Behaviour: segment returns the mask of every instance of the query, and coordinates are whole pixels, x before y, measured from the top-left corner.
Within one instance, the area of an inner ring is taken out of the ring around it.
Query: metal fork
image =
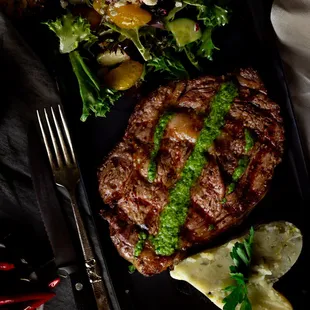
[[[50,110],[51,117],[45,107],[43,111],[48,130],[46,135],[39,110],[36,111],[40,129],[54,177],[57,186],[62,187],[67,190],[70,196],[72,209],[84,257],[87,274],[93,290],[97,305],[98,310],[106,310],[110,309],[105,288],[100,273],[100,268],[96,262],[95,255],[86,231],[85,226],[78,208],[75,192],[76,187],[80,179],[80,173],[78,168],[68,128],[60,105],[58,105],[59,116],[57,118],[52,106]],[[49,145],[51,140],[52,147]]]

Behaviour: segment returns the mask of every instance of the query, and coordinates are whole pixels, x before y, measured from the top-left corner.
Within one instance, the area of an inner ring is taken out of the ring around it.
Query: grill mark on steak
[[[178,103],[180,107],[190,108],[198,112],[203,113],[207,113],[210,111],[210,107],[209,103],[216,93],[218,89],[219,88],[210,87],[210,89],[208,88],[193,90],[188,91],[188,92],[179,99]],[[195,98],[195,100],[192,99]]]
[[[224,82],[224,77],[220,78],[213,77],[209,76],[201,77],[201,78],[188,81],[186,89],[183,95],[178,99],[177,104],[180,108],[181,107],[192,109],[197,113],[207,114],[210,110],[210,103],[212,99],[218,91],[222,82]]]
[[[212,221],[216,221],[219,215],[222,211],[222,207],[221,202],[225,195],[225,186],[220,171],[219,167],[215,159],[211,157],[208,161],[208,164],[204,168],[199,178],[196,183],[191,190],[191,199],[193,203],[201,208],[205,213]]]
[[[176,183],[179,178],[181,172],[194,147],[197,138],[203,126],[203,121],[201,117],[193,113],[184,114],[183,112],[173,116],[166,129],[165,134],[162,140],[159,154],[156,159],[157,169],[157,175],[155,181],[160,183],[169,188]]]
[[[246,69],[240,69],[239,74],[236,75],[237,79],[241,86],[246,87],[252,89],[258,90],[264,93],[267,93],[266,89],[262,81],[258,75],[257,71],[248,68]]]
[[[213,149],[212,154],[216,155],[217,159],[220,164],[223,171],[227,174],[231,176],[238,165],[238,161],[241,155],[245,155],[245,129],[242,123],[238,121],[232,120],[227,120],[226,124],[225,124],[219,137],[214,141],[214,145]]]
[[[156,255],[150,241],[146,242],[143,250],[137,259],[133,256],[135,244],[137,243],[141,229],[146,230],[152,235],[157,234],[160,214],[169,201],[169,191],[180,177],[181,172],[194,147],[198,135],[203,125],[203,120],[210,112],[210,103],[223,81],[234,77],[204,77],[189,81],[173,82],[156,90],[138,104],[132,116],[122,142],[112,151],[98,172],[99,190],[104,202],[112,207],[109,211],[102,212],[102,216],[109,222],[111,238],[120,255],[135,265],[138,270],[145,275],[152,275],[167,269],[187,254],[185,250],[193,245],[206,243],[222,232],[239,223],[265,195],[273,175],[274,169],[281,160],[284,141],[284,131],[279,107],[268,98],[263,83],[253,69],[242,69],[236,75],[239,85],[239,95],[232,105],[220,134],[208,151],[208,161],[196,183],[191,190],[191,203],[186,221],[181,230],[180,239],[181,249],[169,257]],[[147,173],[150,155],[153,145],[154,131],[160,117],[168,109],[176,113],[167,126],[156,161],[157,165],[157,176],[153,183],[147,182]],[[234,192],[225,196],[231,177],[238,164],[239,159],[245,155],[249,156],[250,161],[245,172],[237,183]],[[245,154],[245,127],[251,132],[255,139],[255,144],[249,153]],[[210,224],[214,225],[214,229],[209,229]],[[228,200],[222,204],[224,196]]]
[[[152,144],[153,140],[154,129],[157,123],[160,116],[167,107],[169,100],[173,96],[175,87],[173,85],[169,86],[163,86],[151,93],[149,97],[142,99],[140,103],[136,107],[135,111],[132,115],[129,120],[129,124],[125,134],[125,139],[132,139],[136,140],[141,143],[148,143]]]
[[[103,200],[108,204],[113,204],[121,198],[123,193],[123,189],[130,175],[133,168],[133,164],[132,149],[128,144],[121,142],[110,155],[107,160],[99,170],[98,172],[99,180],[99,191],[101,194]]]
[[[255,131],[257,135],[261,140],[266,141],[266,140],[277,149],[283,149],[284,137],[284,129],[282,125],[276,122],[274,118],[267,115],[262,111],[247,102],[235,102],[231,107],[229,112],[229,116],[238,121],[243,123],[245,127],[247,127]]]
[[[283,122],[282,118],[280,114],[280,108],[279,106],[274,104],[265,94],[259,93],[258,93],[250,100],[251,102],[252,103],[261,109],[265,110],[269,113],[270,113],[273,118],[279,123],[281,123]]]
[[[163,139],[160,151],[156,161],[157,165],[157,173],[155,181],[156,182],[162,183],[165,187],[170,188],[175,184],[179,177],[180,173],[192,151],[194,145],[186,141],[177,141],[170,139]]]
[[[218,89],[221,83],[223,83],[226,79],[226,77],[224,76],[219,77],[211,76],[204,76],[199,78],[187,81],[186,93],[194,89],[201,89],[212,88],[216,88]]]
[[[134,260],[134,249],[135,245],[138,241],[139,237],[139,230],[138,226],[131,222],[126,215],[121,210],[117,208],[107,211],[101,211],[101,215],[107,220],[109,224],[110,236],[112,241],[119,251],[120,255],[127,260],[132,263]]]
[[[130,175],[131,176],[127,183],[127,185],[124,189],[124,193],[117,203],[119,208],[125,213],[131,221],[139,225],[143,225],[148,229],[151,234],[157,233],[158,227],[158,218],[160,213],[164,207],[168,202],[168,190],[158,183],[149,183],[146,179],[142,178],[135,172]],[[153,225],[149,225],[150,222]],[[148,221],[145,219],[148,218]]]
[[[215,223],[206,213],[203,208],[194,204],[189,210],[186,222],[181,231],[181,239],[182,249],[184,250],[190,247],[196,243],[203,243],[206,239],[210,239],[212,235],[212,230],[209,229],[210,225],[214,225]]]
[[[235,217],[244,216],[245,212],[248,213],[265,195],[272,177],[275,166],[280,162],[280,159],[275,151],[271,148],[258,142],[253,148],[251,156],[251,160],[245,172],[237,184],[233,193],[227,195],[227,201],[224,206],[229,210],[229,214],[235,214]]]
[[[209,229],[209,225],[214,225],[218,220],[220,218],[227,214],[221,202],[225,195],[225,187],[220,170],[215,158],[210,157],[207,164],[196,183],[191,190],[191,194],[192,206],[189,210],[188,216],[184,226],[183,235],[186,242],[186,247],[190,247],[193,243],[202,242],[207,239],[207,236],[210,236],[214,233]]]

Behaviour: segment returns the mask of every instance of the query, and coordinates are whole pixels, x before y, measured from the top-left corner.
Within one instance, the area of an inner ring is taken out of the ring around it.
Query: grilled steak
[[[137,106],[131,118],[123,139],[110,154],[98,172],[99,190],[105,204],[110,206],[109,210],[102,211],[103,217],[109,222],[111,239],[122,257],[134,264],[138,271],[145,275],[152,275],[161,272],[185,256],[188,248],[196,244],[203,244],[242,220],[265,195],[276,165],[281,161],[284,142],[284,132],[279,106],[269,99],[263,84],[255,71],[251,69],[242,69],[235,74],[219,77],[207,76],[188,81],[177,81],[161,87],[142,100]],[[231,87],[232,83],[237,91],[229,104],[228,99],[223,99],[228,108],[226,113],[214,111],[220,95],[225,91],[224,85]],[[176,217],[180,222],[173,234],[167,217],[169,207],[174,216],[171,217],[173,224]],[[200,149],[197,143],[205,143],[202,136],[206,134],[210,137],[215,137],[205,150]],[[177,195],[178,188],[188,188],[188,194],[183,201]],[[177,236],[177,246],[175,250],[165,246],[163,239],[173,245],[172,239]],[[197,173],[191,184],[186,184],[190,169]],[[196,155],[200,158],[203,164],[200,170],[193,160]],[[155,169],[154,179],[150,179],[150,167],[153,162]],[[171,112],[165,123],[161,123],[167,111]],[[157,153],[155,140],[157,134],[160,138]],[[223,122],[218,121],[218,113],[222,113]],[[220,125],[215,131],[212,122]]]

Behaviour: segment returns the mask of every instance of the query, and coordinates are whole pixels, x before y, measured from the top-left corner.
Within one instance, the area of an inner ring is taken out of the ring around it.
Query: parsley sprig
[[[248,297],[247,285],[249,267],[251,262],[253,245],[254,235],[254,231],[253,227],[251,227],[249,235],[243,243],[237,242],[234,246],[230,254],[234,264],[230,268],[230,274],[231,278],[235,280],[235,285],[232,285],[225,288],[225,290],[231,293],[223,299],[224,305],[223,310],[235,310],[238,304],[240,304],[240,310],[251,310],[252,308],[251,304]]]

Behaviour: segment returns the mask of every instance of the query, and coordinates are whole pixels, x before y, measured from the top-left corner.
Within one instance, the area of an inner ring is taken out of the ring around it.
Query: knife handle
[[[70,280],[71,284],[71,286],[74,298],[75,305],[77,310],[89,310],[90,308],[90,304],[93,300],[89,300],[89,290],[86,289],[85,285],[83,285],[84,281],[84,279],[79,272],[75,272],[66,275],[66,278]]]
[[[86,231],[85,226],[80,213],[78,207],[75,195],[75,192],[69,192],[71,200],[71,204],[74,217],[82,250],[85,262],[85,265],[89,281],[92,287],[96,302],[98,310],[110,310],[107,293],[101,275],[100,277],[101,272],[100,268],[96,261],[94,252],[92,248]]]

